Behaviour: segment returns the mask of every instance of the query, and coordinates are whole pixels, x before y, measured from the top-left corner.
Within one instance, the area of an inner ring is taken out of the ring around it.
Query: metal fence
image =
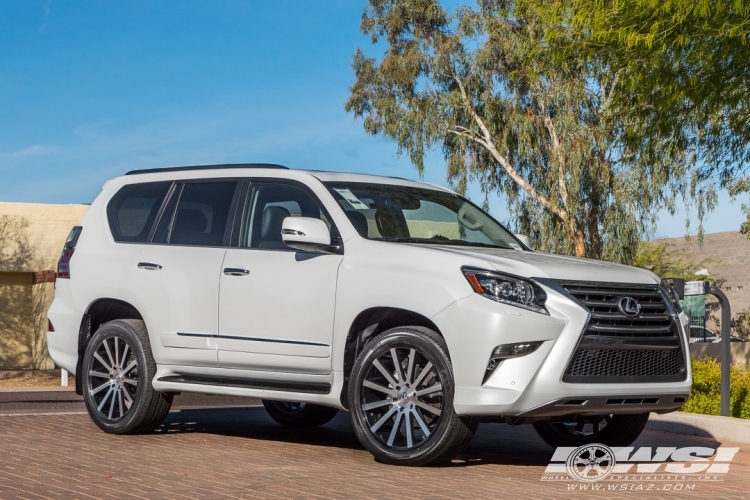
[[[706,317],[689,317],[689,334],[691,343],[701,343],[703,342],[712,343],[717,341],[717,334],[706,327]]]

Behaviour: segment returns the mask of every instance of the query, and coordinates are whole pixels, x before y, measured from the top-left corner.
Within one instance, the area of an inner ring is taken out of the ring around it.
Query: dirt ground
[[[0,388],[40,387],[52,387],[61,385],[61,374],[59,369],[55,370],[34,370],[12,371],[0,371]],[[69,385],[75,385],[74,377],[69,377]]]

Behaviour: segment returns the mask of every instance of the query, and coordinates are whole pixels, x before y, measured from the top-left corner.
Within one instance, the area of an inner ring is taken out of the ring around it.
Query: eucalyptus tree
[[[655,211],[663,207],[673,208],[676,193],[683,189],[691,158],[682,146],[658,134],[633,142],[630,122],[612,108],[613,100],[622,92],[618,72],[594,61],[575,56],[562,58],[548,36],[548,21],[537,8],[519,7],[514,1],[482,0],[477,6],[448,10],[435,0],[370,0],[362,17],[361,30],[372,38],[373,52],[384,49],[377,57],[368,57],[360,48],[352,58],[356,77],[346,109],[362,120],[366,132],[394,138],[399,153],[406,153],[421,174],[424,170],[426,152],[440,148],[446,161],[449,181],[461,192],[473,181],[479,184],[486,196],[495,193],[505,197],[518,226],[514,229],[529,234],[536,247],[542,250],[631,263],[642,235],[653,227]]]
[[[743,179],[750,156],[750,3],[745,0],[564,0],[519,0],[523,9],[531,10],[544,20],[545,34],[558,60],[579,59],[606,66],[618,72],[621,91],[614,94],[611,107],[631,121],[629,143],[637,143],[649,136],[668,137],[695,158],[687,195],[697,203],[700,217],[715,200],[715,189],[728,187],[732,195],[748,191],[749,179]],[[750,235],[750,211],[748,219],[742,231]]]

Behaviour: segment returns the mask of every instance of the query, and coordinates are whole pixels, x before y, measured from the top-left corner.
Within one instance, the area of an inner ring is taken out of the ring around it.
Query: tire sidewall
[[[82,365],[82,385],[85,403],[90,416],[97,426],[109,433],[121,433],[128,432],[132,427],[140,422],[144,399],[147,397],[148,385],[153,374],[146,358],[141,340],[129,324],[121,321],[112,321],[101,326],[90,340],[87,347]],[[138,361],[139,378],[133,406],[123,419],[112,422],[99,414],[94,398],[91,394],[92,388],[88,374],[92,367],[94,357],[93,355],[104,340],[116,337],[122,338],[127,342]]]
[[[401,462],[405,463],[416,460],[434,451],[439,450],[455,415],[453,406],[454,390],[454,382],[451,364],[445,350],[426,337],[408,329],[397,328],[386,332],[369,342],[362,351],[355,364],[349,386],[349,398],[352,422],[356,433],[364,446],[378,459],[382,459],[394,463]],[[400,451],[387,448],[370,430],[361,408],[361,395],[362,383],[374,360],[379,358],[392,347],[406,347],[419,349],[432,363],[439,375],[444,391],[444,401],[440,421],[437,428],[425,443],[411,450]]]

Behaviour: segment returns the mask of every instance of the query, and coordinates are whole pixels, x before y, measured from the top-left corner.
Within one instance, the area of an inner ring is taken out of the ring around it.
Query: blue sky
[[[349,171],[419,178],[407,158],[397,158],[395,144],[382,138],[367,136],[359,123],[343,110],[353,78],[350,60],[357,46],[371,51],[368,38],[358,31],[365,0],[201,1],[172,0],[112,2],[108,1],[0,0],[0,147],[0,201],[86,203],[95,197],[104,181],[132,169],[173,165],[244,162],[275,162],[298,168]],[[708,217],[707,228],[710,232],[736,230],[741,222],[740,203],[730,204],[724,195],[719,209]],[[655,236],[679,236],[685,234],[684,211],[673,218],[662,213]],[[445,168],[440,154],[430,155],[424,180],[445,185]],[[508,217],[502,200],[491,200],[491,213],[504,222]],[[475,188],[469,195],[479,203],[481,196]]]

